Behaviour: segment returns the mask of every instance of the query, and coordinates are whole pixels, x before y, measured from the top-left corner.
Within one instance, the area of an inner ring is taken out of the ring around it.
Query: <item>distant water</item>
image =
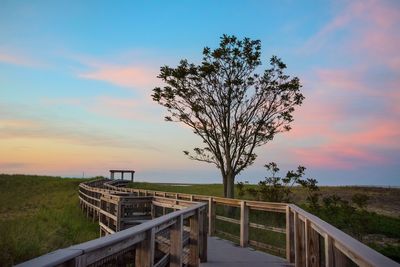
[[[175,186],[181,187],[192,186],[189,184],[163,184],[161,185]]]

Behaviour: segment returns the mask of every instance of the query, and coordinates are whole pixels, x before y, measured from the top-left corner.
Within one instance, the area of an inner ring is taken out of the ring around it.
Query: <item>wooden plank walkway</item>
[[[243,248],[227,240],[221,239],[217,237],[208,237],[208,262],[199,264],[202,267],[226,266],[233,267],[245,267],[249,266],[253,267],[266,266],[276,267],[289,266],[294,266],[293,264],[289,264],[286,260],[272,255],[255,250],[251,248]]]
[[[184,263],[190,266],[211,266],[248,266],[252,267],[263,266],[325,266],[330,267],[353,266],[387,267],[400,265],[363,244],[313,215],[292,204],[251,201],[199,195],[194,195],[129,188],[123,187],[127,184],[118,181],[102,179],[79,184],[79,194],[80,204],[87,216],[99,221],[101,236],[107,236],[50,253],[21,264],[20,266],[100,266],[105,265],[112,266],[135,262],[137,266],[180,266]],[[264,231],[275,232],[280,235],[286,235],[286,248],[273,246],[267,238],[264,244],[250,239],[250,228]],[[222,230],[217,228],[216,220],[238,225],[241,234],[232,236],[240,241],[240,246],[214,236]],[[265,222],[250,220],[250,212],[265,212],[282,222],[278,226]],[[217,206],[236,208],[240,213],[240,217],[227,217],[217,214]],[[249,248],[248,245],[275,251],[281,255],[285,255],[286,259],[281,258]],[[151,219],[132,228],[140,220]],[[163,237],[163,231],[170,233]]]

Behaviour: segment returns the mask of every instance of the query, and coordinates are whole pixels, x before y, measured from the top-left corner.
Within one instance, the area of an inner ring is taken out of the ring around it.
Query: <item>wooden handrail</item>
[[[150,190],[146,190],[147,193],[157,195],[170,196],[173,198],[183,197],[197,201],[207,201],[209,208],[209,235],[215,234],[215,220],[217,219],[236,224],[240,224],[241,233],[239,238],[241,246],[247,246],[248,243],[261,243],[248,239],[249,226],[270,231],[274,231],[286,234],[286,259],[297,266],[319,266],[316,260],[320,261],[318,253],[323,253],[325,258],[325,266],[340,266],[341,262],[352,261],[360,266],[400,266],[399,264],[372,249],[340,230],[317,217],[305,211],[294,204],[251,201],[191,194],[187,194]],[[286,228],[270,227],[248,222],[248,215],[242,213],[244,212],[248,214],[249,210],[257,210],[286,213]],[[223,205],[241,208],[241,220],[215,215],[215,205]],[[140,194],[144,189],[124,188],[124,192],[136,192]],[[318,235],[323,238],[325,244],[319,244]],[[116,189],[114,186],[105,184],[105,186],[111,189]],[[301,244],[302,237],[306,240],[306,244]],[[320,251],[323,246],[325,251]],[[348,259],[342,259],[344,255]]]
[[[173,220],[176,220],[187,217],[192,214],[197,214],[199,210],[206,207],[206,203],[196,203],[196,204],[181,210],[176,211],[141,224],[116,233],[111,235],[106,236],[67,248],[58,250],[23,263],[17,266],[55,266],[63,264],[76,264],[79,266],[85,266],[94,263],[119,251],[132,246],[145,242],[148,238],[147,233],[152,232],[155,234],[162,229],[161,226]],[[171,247],[173,247],[177,244],[173,244],[173,240],[171,240]],[[154,244],[150,246],[154,250]],[[140,259],[143,264],[144,260]],[[199,229],[197,225],[195,229]],[[145,259],[149,261],[151,260],[147,258]],[[149,262],[149,266],[153,266]]]
[[[121,212],[121,202],[134,200],[151,201],[151,214],[155,215],[154,207],[181,209],[114,234],[64,249],[58,250],[22,264],[21,266],[52,266],[64,263],[74,263],[80,266],[85,266],[124,250],[129,246],[137,245],[138,266],[156,266],[153,260],[155,245],[154,236],[159,232],[167,228],[171,228],[171,248],[169,257],[163,257],[158,263],[170,261],[170,266],[181,266],[183,253],[182,246],[184,241],[182,220],[189,217],[193,228],[189,231],[192,242],[191,251],[188,258],[193,262],[199,255],[202,262],[207,260],[207,242],[205,237],[207,229],[205,206],[208,210],[208,234],[221,233],[232,238],[239,240],[242,247],[249,245],[272,251],[286,254],[287,261],[298,266],[321,266],[322,260],[320,255],[324,255],[324,265],[328,267],[345,266],[350,260],[360,266],[400,266],[395,262],[365,245],[331,225],[293,204],[252,201],[207,196],[129,188],[123,187],[127,183],[105,180],[97,180],[80,184],[80,189],[87,191],[81,193],[80,198],[89,216],[91,211],[94,217],[105,214],[117,227],[115,231],[102,223],[103,227],[110,233],[118,231],[120,222],[125,221],[118,216],[101,212],[100,201],[111,201],[109,205],[116,205],[116,213]],[[283,248],[249,239],[249,228],[256,228],[263,231],[269,231],[286,235],[286,246]],[[251,222],[249,214],[252,211],[262,211],[285,214],[286,227],[282,228]],[[240,235],[236,236],[215,228],[215,220],[221,220],[226,222],[240,225]],[[240,209],[240,219],[233,218],[216,215],[216,205],[235,207]],[[200,249],[192,244],[202,243]]]
[[[345,255],[355,263],[360,266],[398,266],[400,265],[388,258],[367,246],[345,233],[314,215],[307,212],[295,205],[289,203],[289,212],[294,213],[294,218],[298,217],[297,221],[307,222],[304,224],[309,226],[309,229],[304,231],[315,231],[324,238],[325,246],[325,251],[323,252],[325,255],[326,266],[338,266],[333,264],[335,261],[335,254],[334,249],[338,250]],[[310,263],[308,263],[309,267]]]

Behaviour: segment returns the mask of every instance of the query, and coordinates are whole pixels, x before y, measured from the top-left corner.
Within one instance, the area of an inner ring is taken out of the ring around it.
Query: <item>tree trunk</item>
[[[222,173],[223,179],[223,196],[226,197],[227,197],[227,179],[226,174]]]
[[[234,178],[233,172],[221,172],[223,180],[223,196],[227,198],[234,198],[234,182],[235,176]]]
[[[226,178],[227,184],[227,191],[225,197],[230,198],[234,198],[234,178],[235,178],[232,173],[228,173]]]

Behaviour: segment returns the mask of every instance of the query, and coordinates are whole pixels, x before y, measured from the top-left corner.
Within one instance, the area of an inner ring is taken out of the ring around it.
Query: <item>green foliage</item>
[[[284,177],[277,176],[279,169],[276,163],[272,162],[264,166],[271,174],[271,176],[265,178],[265,180],[259,182],[257,187],[249,188],[247,190],[248,193],[256,199],[261,201],[276,202],[291,202],[292,187],[295,185],[300,185],[306,190],[307,196],[306,201],[312,209],[317,209],[319,205],[318,203],[319,199],[318,188],[316,180],[311,178],[303,179],[302,177],[304,176],[306,168],[303,166],[298,166],[297,170],[293,171],[293,170],[287,172],[286,176]]]
[[[79,208],[78,201],[78,186],[82,179],[71,179],[55,177],[32,176],[16,175],[0,175],[0,266],[9,266],[52,251],[60,248],[90,240],[98,237],[98,224],[87,220]]]
[[[319,210],[314,212],[317,216],[343,230],[349,234],[362,240],[363,236],[367,234],[382,234],[394,238],[400,238],[400,218],[395,218],[377,214],[373,212],[368,212],[364,209],[356,210],[349,202],[334,194],[323,198],[323,204]]]
[[[184,152],[191,159],[214,164],[220,169],[223,177],[224,191],[224,196],[233,197],[234,180],[236,175],[253,163],[256,158],[254,149],[272,140],[277,133],[290,130],[295,107],[302,104],[304,97],[300,91],[301,86],[299,79],[285,74],[286,65],[278,57],[274,56],[270,59],[270,68],[258,73],[261,62],[261,41],[247,38],[240,40],[234,36],[222,35],[219,47],[213,50],[207,47],[203,51],[203,59],[200,65],[190,63],[186,60],[181,60],[179,65],[174,68],[167,66],[161,67],[159,77],[167,84],[162,88],[158,87],[153,89],[153,100],[167,109],[169,115],[164,118],[168,121],[182,122],[192,129],[194,133],[199,136],[204,144],[202,148],[197,147],[193,149],[194,153]]]
[[[317,185],[317,180],[312,178],[308,178],[304,180],[299,179],[298,182],[302,187],[306,189],[307,194],[306,201],[308,204],[311,210],[317,210],[319,207],[319,200],[320,194],[317,192],[319,192],[319,188]]]
[[[365,209],[366,205],[367,206],[369,198],[366,194],[358,193],[357,193],[352,196],[352,202],[357,205],[360,209]]]
[[[239,197],[243,197],[244,196],[246,192],[245,191],[244,183],[242,182],[237,182],[236,186],[238,194]]]

